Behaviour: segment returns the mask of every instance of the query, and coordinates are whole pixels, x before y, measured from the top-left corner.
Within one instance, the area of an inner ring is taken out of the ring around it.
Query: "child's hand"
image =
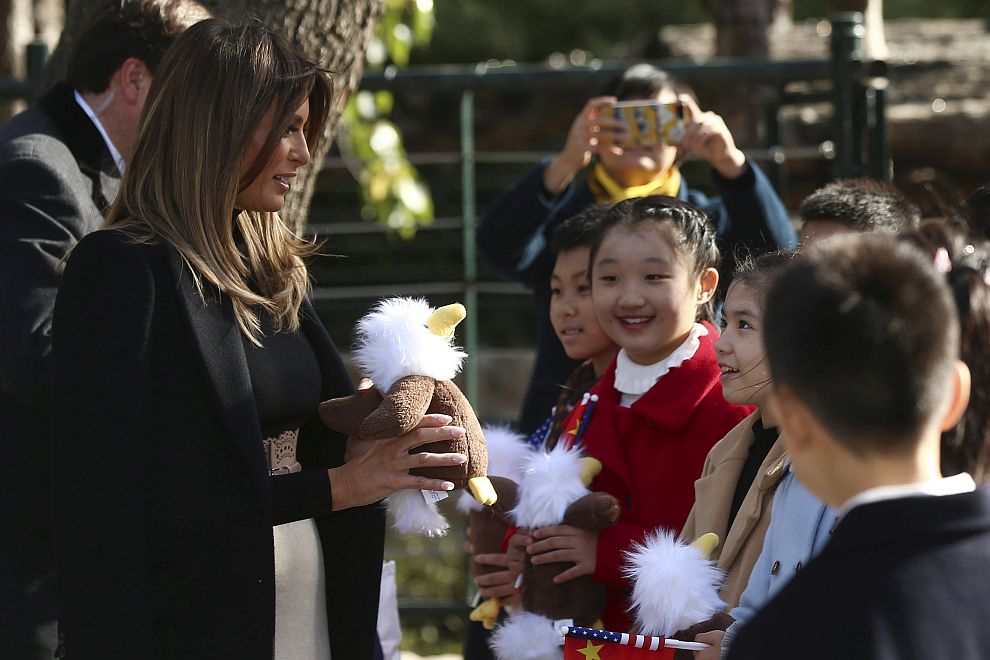
[[[595,569],[598,533],[566,525],[557,525],[534,530],[532,534],[534,541],[526,549],[534,565],[562,562],[573,562],[574,566],[557,575],[553,583],[560,584],[584,575],[592,575]]]
[[[521,598],[520,592],[515,586],[518,576],[522,571],[522,563],[505,553],[476,554],[472,559],[476,564],[499,567],[505,569],[474,577],[475,583],[481,596],[485,599],[495,597],[500,598],[505,605],[513,605],[518,604]]]
[[[589,164],[593,156],[601,149],[626,137],[625,123],[609,114],[616,101],[615,97],[609,96],[591,98],[575,118],[570,128],[566,142],[561,152],[551,160],[543,174],[543,183],[547,191],[555,195],[563,191],[576,174]]]
[[[695,660],[720,660],[721,656],[721,644],[725,634],[724,630],[714,630],[709,632],[699,634],[695,637],[695,641],[705,643],[710,645],[710,647],[701,651],[695,651]]]
[[[680,99],[688,111],[684,135],[679,146],[687,152],[695,154],[708,162],[726,179],[735,179],[743,173],[746,167],[745,156],[736,146],[733,138],[723,118],[714,112],[702,112],[692,97],[683,94]]]

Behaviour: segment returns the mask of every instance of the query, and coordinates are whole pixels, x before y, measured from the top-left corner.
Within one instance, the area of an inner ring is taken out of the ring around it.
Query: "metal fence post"
[[[867,118],[869,139],[869,175],[881,181],[889,181],[893,175],[888,142],[886,118],[886,92],[889,82],[886,76],[886,62],[873,62],[871,75],[866,92],[868,114]]]
[[[840,178],[856,177],[862,175],[862,125],[859,120],[862,116],[859,110],[861,102],[858,97],[860,68],[862,57],[862,42],[865,32],[862,12],[840,12],[832,15],[831,65],[832,70],[836,156],[836,175]]]
[[[48,48],[46,42],[38,35],[26,46],[26,69],[27,79],[33,87],[33,96],[38,97],[41,93],[45,66],[48,55]]]
[[[463,245],[464,304],[468,313],[466,320],[465,349],[469,356],[465,370],[465,393],[469,401],[477,402],[478,388],[478,325],[480,310],[478,306],[477,275],[477,264],[475,240],[476,214],[475,180],[474,115],[474,94],[470,89],[462,92],[460,110],[462,195],[463,223],[462,229]]]
[[[783,93],[782,84],[766,95],[764,104],[765,110],[766,142],[769,158],[767,162],[767,173],[772,185],[781,198],[786,198],[788,185],[786,156],[781,143],[781,129],[780,114],[781,100]]]

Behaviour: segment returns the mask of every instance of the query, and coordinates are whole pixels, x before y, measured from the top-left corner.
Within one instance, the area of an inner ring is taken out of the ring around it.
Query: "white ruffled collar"
[[[695,323],[686,340],[673,351],[664,359],[649,365],[643,365],[633,362],[624,349],[620,350],[617,357],[614,384],[615,389],[624,394],[638,397],[646,393],[662,377],[672,369],[679,366],[694,356],[700,345],[700,338],[708,334],[708,329],[700,323]]]

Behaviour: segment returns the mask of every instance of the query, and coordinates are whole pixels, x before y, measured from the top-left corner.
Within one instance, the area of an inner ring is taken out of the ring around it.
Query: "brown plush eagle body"
[[[491,505],[497,497],[487,478],[487,449],[484,434],[474,410],[453,381],[466,355],[453,345],[453,330],[466,313],[460,304],[434,309],[421,299],[394,298],[381,301],[357,326],[358,346],[354,353],[355,362],[374,383],[374,387],[351,396],[327,401],[320,405],[320,418],[330,428],[353,437],[376,440],[400,436],[414,430],[426,414],[437,413],[451,416],[451,424],[465,429],[465,434],[457,439],[420,445],[409,452],[464,453],[469,458],[464,465],[413,469],[412,474],[451,481],[457,489],[468,488],[480,504]],[[444,533],[449,525],[437,509],[435,501],[419,491],[401,490],[389,496],[389,505],[398,531],[432,536]]]
[[[321,418],[330,428],[350,435],[374,440],[400,436],[414,429],[426,414],[448,414],[452,419],[451,424],[465,428],[465,435],[454,440],[425,444],[413,449],[412,452],[449,453],[453,452],[467,454],[467,464],[445,467],[412,469],[411,474],[452,481],[457,489],[466,488],[470,479],[485,476],[487,467],[487,447],[481,426],[470,404],[453,381],[437,381],[427,376],[406,376],[398,380],[384,396],[375,387],[350,396],[324,402],[319,409]]]

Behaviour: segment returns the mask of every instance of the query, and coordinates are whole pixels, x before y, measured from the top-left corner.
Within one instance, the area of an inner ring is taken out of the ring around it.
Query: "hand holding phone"
[[[703,112],[691,96],[683,95],[679,98],[686,109],[685,132],[678,145],[684,152],[693,154],[708,162],[726,179],[734,179],[741,175],[746,169],[745,155],[738,148],[723,118],[712,111]]]

